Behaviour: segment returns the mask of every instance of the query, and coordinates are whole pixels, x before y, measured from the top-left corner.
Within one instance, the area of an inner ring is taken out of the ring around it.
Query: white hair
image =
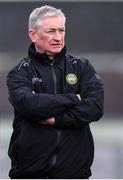
[[[31,29],[35,30],[40,26],[41,26],[43,19],[46,17],[61,16],[63,19],[64,23],[66,22],[66,18],[64,14],[60,9],[56,9],[56,8],[51,6],[45,5],[46,6],[42,6],[33,10],[29,17],[28,28]]]

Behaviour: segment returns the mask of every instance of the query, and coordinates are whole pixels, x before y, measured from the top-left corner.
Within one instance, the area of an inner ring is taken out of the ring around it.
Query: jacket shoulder
[[[83,58],[84,57],[79,57],[68,55],[67,54],[67,58],[66,58],[68,63],[68,67],[70,62],[74,68],[75,70],[75,67],[80,74],[82,73],[82,75],[85,74],[89,73],[87,74],[92,74],[93,77],[93,75],[97,77],[97,79],[100,79],[100,77],[95,70],[94,66],[92,64],[89,59]]]
[[[69,55],[67,55],[66,58],[67,62],[70,62],[74,64],[77,63],[84,64],[88,63],[89,60],[84,58],[85,57],[80,57]]]
[[[16,69],[19,71],[22,69],[26,69],[25,68],[30,66],[31,62],[31,59],[28,57],[24,57],[26,58],[23,58],[20,62],[15,68]]]
[[[23,77],[28,75],[29,73],[30,71],[31,73],[31,58],[30,60],[27,56],[26,58],[24,58],[15,66],[9,71],[7,75],[7,79],[10,79],[15,77],[16,78],[22,76],[23,76]]]
[[[20,72],[18,71],[23,71],[25,69],[30,66],[31,62],[31,61],[32,60],[27,57],[24,58],[16,65],[8,72],[10,73],[14,71],[14,72],[16,71]]]

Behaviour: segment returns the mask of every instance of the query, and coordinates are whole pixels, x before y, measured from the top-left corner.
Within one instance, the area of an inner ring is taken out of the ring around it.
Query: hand
[[[80,101],[81,101],[81,97],[80,94],[76,94]]]
[[[54,125],[55,121],[55,118],[54,117],[44,120],[39,121],[40,124],[47,125]]]

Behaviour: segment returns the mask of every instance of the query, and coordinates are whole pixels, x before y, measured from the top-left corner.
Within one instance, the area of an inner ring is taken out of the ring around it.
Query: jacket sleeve
[[[24,116],[29,117],[29,119],[33,119],[35,121],[40,119],[46,119],[50,117],[53,117],[72,107],[78,103],[78,98],[73,94],[57,95],[41,93],[37,94],[34,93],[31,81],[29,79],[27,70],[23,68],[20,70],[19,71],[16,67],[15,69],[9,72],[7,78],[7,82],[9,93],[9,99],[15,110],[17,111]]]
[[[56,121],[55,126],[61,128],[71,128],[75,127],[76,128],[80,128],[84,125],[86,125],[90,123],[91,122],[99,120],[102,117],[103,113],[104,94],[104,90],[102,82],[100,78],[95,71],[92,65],[87,61],[85,69],[80,81],[80,89],[81,103],[73,107],[70,110],[66,111],[65,109],[64,113],[57,116],[56,117]]]

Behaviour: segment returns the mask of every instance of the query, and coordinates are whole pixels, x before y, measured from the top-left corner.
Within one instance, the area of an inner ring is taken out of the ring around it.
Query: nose
[[[58,32],[56,32],[54,38],[56,41],[60,41],[62,38],[60,33]]]

